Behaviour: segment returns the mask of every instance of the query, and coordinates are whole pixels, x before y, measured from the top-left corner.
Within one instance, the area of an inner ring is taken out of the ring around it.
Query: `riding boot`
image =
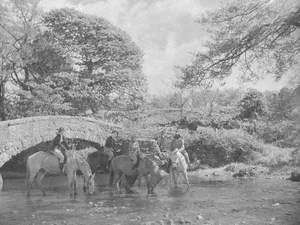
[[[108,159],[106,166],[105,164],[105,168],[108,172],[110,169],[110,167],[112,159],[110,159],[109,161]]]

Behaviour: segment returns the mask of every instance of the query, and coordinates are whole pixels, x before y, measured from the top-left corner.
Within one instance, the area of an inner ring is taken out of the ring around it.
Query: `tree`
[[[61,9],[52,11],[43,17],[43,22],[48,30],[48,34],[52,36],[52,40],[55,44],[60,45],[61,51],[63,55],[72,59],[74,63],[74,76],[71,81],[72,83],[69,93],[69,99],[75,108],[82,110],[90,109],[94,112],[98,111],[99,106],[103,106],[110,108],[117,105],[116,102],[121,103],[130,102],[131,106],[130,108],[134,108],[138,105],[136,101],[143,102],[143,95],[145,92],[145,79],[141,71],[142,55],[141,51],[126,33],[115,27],[105,20],[105,19],[86,15],[74,10],[68,9]]]
[[[0,119],[2,120],[6,120],[7,116],[6,107],[6,100],[7,102],[6,93],[6,85],[8,81],[9,76],[7,72],[7,63],[6,59],[9,52],[7,51],[8,49],[7,44],[4,39],[0,40],[0,54],[1,58],[0,59]]]
[[[271,118],[276,120],[289,119],[291,116],[292,111],[297,107],[297,105],[295,101],[297,98],[294,89],[284,88],[282,88],[279,92],[271,93],[271,94],[267,96],[270,114]]]
[[[68,66],[66,58],[61,55],[58,48],[50,42],[49,37],[46,33],[42,32],[40,22],[40,17],[37,6],[39,1],[35,0],[27,0],[25,1],[13,0],[1,2],[0,7],[1,11],[0,24],[1,33],[2,47],[1,51],[2,61],[2,78],[5,74],[5,84],[2,82],[1,95],[1,105],[2,113],[9,114],[2,117],[3,121],[8,116],[10,118],[39,114],[53,114],[54,112],[48,111],[50,104],[56,105],[57,111],[62,111],[58,108],[65,108],[65,103],[55,96],[51,96],[53,92],[50,86],[47,86],[47,80],[55,73],[67,70]],[[10,99],[4,95],[5,85],[10,85],[14,93],[5,93],[10,95]],[[9,100],[14,103],[9,105]]]
[[[265,106],[263,99],[263,94],[260,92],[256,90],[249,90],[239,102],[238,104],[238,108],[240,109],[239,117],[242,119],[258,119],[256,118],[260,115],[263,115],[265,112],[266,111]]]
[[[142,55],[140,50],[127,34],[100,18],[87,16],[76,11],[64,9],[53,11],[43,16],[39,14],[38,5],[38,0],[9,0],[0,3],[0,31],[0,43],[1,41],[0,51],[2,59],[1,64],[0,115],[2,119],[6,119],[6,113],[11,118],[36,115],[61,114],[80,114],[88,109],[96,112],[100,105],[106,108],[121,107],[128,109],[140,107],[144,99],[145,87],[145,79],[141,72]],[[12,93],[6,93],[5,85],[10,85]]]
[[[34,9],[36,5],[33,1],[24,2],[15,0],[16,1],[2,1],[0,4],[0,52],[1,56],[0,63],[1,63],[0,68],[0,114],[2,120],[6,120],[8,112],[7,86],[12,80],[14,74],[16,76],[16,80],[22,87],[27,89],[29,87],[21,80],[26,80],[28,77],[28,73],[25,73],[25,77],[19,78],[16,67],[19,71],[26,72],[27,70],[26,65],[23,63],[25,46],[27,42],[27,40],[31,38],[31,26],[28,24],[31,24],[31,19],[33,19]]]
[[[204,16],[199,22],[207,28],[209,38],[205,45],[205,51],[196,53],[195,57],[191,64],[181,68],[182,74],[182,85],[187,87],[201,85],[205,83],[211,83],[211,78],[222,79],[231,74],[233,68],[238,68],[242,71],[246,78],[252,79],[258,76],[257,70],[260,74],[269,73],[273,74],[278,79],[293,65],[297,63],[299,58],[300,46],[299,28],[300,26],[300,7],[295,1],[291,0],[287,4],[289,9],[283,8],[283,3],[281,4],[276,1],[249,0],[234,0],[223,7]]]

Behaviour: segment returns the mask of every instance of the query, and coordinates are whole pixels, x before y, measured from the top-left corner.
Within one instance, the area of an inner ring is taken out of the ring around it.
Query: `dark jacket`
[[[68,145],[66,141],[66,139],[63,135],[62,137],[61,134],[56,134],[58,135],[54,138],[52,146],[52,150],[53,150],[58,147],[61,151],[67,150],[68,149]]]
[[[174,138],[171,143],[171,151],[174,151],[176,149],[181,149],[183,145],[183,143],[182,139],[178,138],[180,139],[176,139]]]
[[[106,139],[105,146],[105,147],[110,148],[111,148],[115,149],[116,147],[116,142],[112,136],[110,136]]]

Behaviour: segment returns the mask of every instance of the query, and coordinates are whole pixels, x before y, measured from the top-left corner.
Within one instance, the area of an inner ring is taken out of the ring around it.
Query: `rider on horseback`
[[[182,138],[180,134],[176,133],[174,136],[174,137],[171,144],[171,151],[175,151],[173,150],[178,149],[185,158],[186,161],[189,167],[190,167],[190,161],[187,151],[185,149],[184,143],[184,139]]]
[[[130,143],[129,155],[134,166],[133,168],[135,169],[138,166],[141,155],[139,143],[134,135],[133,137],[132,135]]]
[[[57,134],[53,141],[52,148],[52,153],[56,155],[59,160],[60,169],[62,170],[64,165],[66,161],[66,157],[65,152],[68,148],[68,143],[67,145],[66,139],[64,135],[65,135],[65,129],[62,127],[61,127],[57,130]]]
[[[108,157],[108,161],[106,166],[108,170],[112,159],[117,151],[117,146],[116,142],[118,137],[118,131],[114,130],[113,130],[111,134],[106,140],[104,147],[104,152]]]

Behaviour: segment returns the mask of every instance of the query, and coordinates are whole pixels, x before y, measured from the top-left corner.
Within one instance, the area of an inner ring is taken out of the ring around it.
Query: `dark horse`
[[[88,153],[87,161],[91,168],[92,173],[94,173],[98,170],[101,170],[107,173],[109,172],[109,169],[105,166],[107,166],[107,162],[109,158],[107,154],[104,153],[103,148],[102,146],[100,149],[96,151],[89,154]],[[125,183],[124,181],[125,188],[127,192],[130,192],[130,188],[132,187],[135,182],[137,178],[137,175],[133,176],[125,176]]]
[[[107,172],[109,171],[106,167],[108,159],[109,158],[107,154],[104,153],[103,148],[102,146],[101,149],[96,151],[89,154],[88,153],[87,161],[89,164],[93,173],[94,173],[98,170],[101,170]]]

